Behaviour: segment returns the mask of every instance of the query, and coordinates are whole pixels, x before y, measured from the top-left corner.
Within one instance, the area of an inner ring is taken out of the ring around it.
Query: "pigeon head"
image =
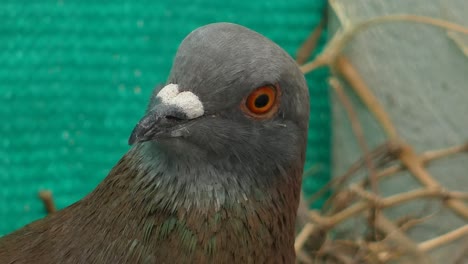
[[[233,162],[239,161],[244,164],[256,164],[263,166],[270,162],[274,163],[280,160],[286,163],[303,155],[308,125],[309,106],[308,91],[303,75],[294,61],[284,50],[263,36],[242,26],[228,23],[216,23],[199,28],[187,36],[178,49],[167,84],[153,93],[147,112],[135,128],[129,140],[130,144],[140,143],[150,141],[159,148],[179,159],[187,155],[204,161],[215,162],[222,160]]]

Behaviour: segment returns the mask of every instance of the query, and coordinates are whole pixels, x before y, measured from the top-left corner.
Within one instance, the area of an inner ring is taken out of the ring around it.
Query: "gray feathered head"
[[[308,90],[303,76],[295,62],[284,50],[263,36],[242,26],[228,23],[216,23],[199,28],[187,36],[178,49],[170,75],[165,86],[154,91],[146,114],[135,128],[129,140],[130,144],[147,141],[151,141],[170,154],[179,157],[187,155],[212,162],[224,159],[255,163],[259,166],[263,166],[280,161],[287,163],[294,159],[303,159],[307,136],[309,113],[309,101]]]

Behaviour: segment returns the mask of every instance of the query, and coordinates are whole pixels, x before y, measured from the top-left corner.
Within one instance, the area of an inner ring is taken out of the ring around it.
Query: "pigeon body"
[[[305,155],[309,115],[308,92],[304,77],[291,57],[274,43],[257,33],[238,25],[226,23],[216,23],[199,28],[187,36],[179,47],[166,85],[153,93],[145,115],[135,128],[129,140],[132,147],[93,192],[71,206],[52,214],[0,239],[0,263],[294,263],[294,227],[300,194],[301,178]]]

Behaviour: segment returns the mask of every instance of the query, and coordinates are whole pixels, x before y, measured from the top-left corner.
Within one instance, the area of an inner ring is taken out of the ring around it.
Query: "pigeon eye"
[[[269,117],[276,112],[277,108],[277,102],[278,92],[275,86],[267,85],[269,86],[262,86],[256,89],[247,96],[245,100],[243,100],[242,110],[248,114],[254,117],[262,117],[266,116]]]

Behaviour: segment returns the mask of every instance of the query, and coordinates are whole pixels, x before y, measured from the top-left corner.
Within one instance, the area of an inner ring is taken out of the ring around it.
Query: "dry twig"
[[[358,116],[340,83],[335,77],[330,80],[330,84],[346,111],[359,146],[364,157],[351,166],[343,176],[333,179],[311,199],[315,199],[333,188],[334,192],[323,208],[332,208],[321,213],[315,210],[308,212],[311,222],[306,224],[297,237],[295,245],[296,252],[300,252],[307,240],[317,232],[327,232],[346,220],[369,211],[373,220],[368,223],[369,228],[375,228],[387,235],[383,240],[372,242],[362,239],[355,241],[348,240],[344,243],[336,240],[327,240],[314,255],[315,260],[331,259],[343,263],[382,263],[392,259],[398,259],[405,251],[415,257],[416,262],[429,263],[429,258],[424,253],[468,235],[468,224],[446,234],[418,244],[412,241],[405,233],[409,226],[422,223],[429,217],[407,221],[400,226],[385,218],[378,209],[392,207],[418,199],[439,199],[463,219],[468,219],[468,208],[464,203],[468,198],[468,193],[447,190],[436,181],[428,172],[425,167],[432,161],[468,151],[468,142],[462,145],[434,151],[430,151],[417,155],[412,147],[401,140],[395,126],[385,110],[349,60],[341,54],[346,45],[360,32],[374,25],[391,22],[413,22],[425,24],[468,35],[468,28],[451,22],[428,17],[402,14],[378,17],[353,25],[346,16],[339,2],[330,0],[330,5],[336,12],[343,29],[334,35],[324,51],[311,62],[301,66],[302,72],[307,73],[321,66],[329,66],[334,74],[338,73],[346,80],[383,129],[389,141],[373,151],[369,150]],[[377,181],[406,170],[422,184],[422,188],[385,197],[379,196],[376,186]],[[367,167],[369,174],[365,180],[349,185],[350,179],[364,167]],[[399,245],[401,250],[391,247],[392,242]],[[400,162],[383,167],[394,160]],[[369,192],[366,188],[370,182],[371,188]]]
[[[344,31],[337,33],[331,40],[324,51],[311,62],[301,66],[302,73],[308,73],[319,67],[327,65],[334,68],[337,57],[339,56],[346,45],[360,32],[372,26],[384,23],[405,22],[412,22],[430,25],[452,31],[464,34],[468,34],[468,28],[458,24],[439,19],[429,17],[406,14],[397,14],[393,15],[389,15],[377,17],[368,20],[357,24],[353,26],[344,27]]]
[[[56,208],[53,200],[52,193],[51,191],[40,191],[39,193],[39,197],[42,201],[46,210],[47,213],[50,214],[56,212]]]

